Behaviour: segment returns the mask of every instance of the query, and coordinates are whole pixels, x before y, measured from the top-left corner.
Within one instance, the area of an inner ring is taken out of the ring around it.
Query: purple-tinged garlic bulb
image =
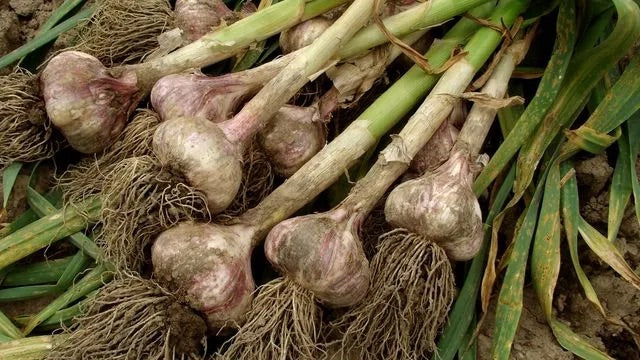
[[[447,160],[455,142],[459,131],[447,120],[440,127],[425,146],[416,154],[411,162],[410,167],[411,171],[420,174],[434,171]]]
[[[183,38],[188,42],[192,42],[198,39],[220,25],[225,19],[232,19],[235,15],[224,3],[222,0],[177,0],[175,5],[174,14],[174,19],[177,27],[183,31]]]
[[[108,70],[95,57],[76,51],[67,51],[57,55],[50,60],[41,75],[41,85],[47,113],[50,120],[62,133],[73,148],[85,154],[95,153],[104,149],[113,142],[123,129],[131,112],[137,104],[136,94],[138,90],[136,86],[137,78],[134,72],[125,72],[119,77],[111,77]]]
[[[190,306],[206,315],[209,332],[216,333],[222,329],[236,326],[244,322],[245,315],[251,304],[255,287],[252,275],[250,261],[251,250],[250,241],[244,241],[242,227],[231,227],[212,224],[200,224],[185,222],[165,231],[158,236],[151,250],[154,273],[158,279],[185,297]]]
[[[320,36],[325,30],[331,26],[332,22],[324,17],[317,17],[301,23],[281,33],[279,42],[283,53],[290,53],[311,44],[314,40]]]
[[[171,119],[184,116],[193,117],[202,117],[217,123],[228,119],[233,116],[241,102],[259,90],[262,84],[256,82],[250,83],[233,74],[211,77],[201,74],[175,74],[163,77],[155,84],[151,92],[151,101],[154,108],[163,120]]]
[[[221,129],[215,124],[202,118],[188,117],[179,117],[164,122],[159,125],[154,135],[152,143],[154,152],[162,164],[171,171],[177,172],[188,180],[189,184],[205,194],[208,202],[209,210],[213,213],[219,213],[228,207],[232,202],[241,184],[242,172],[242,148],[228,141]]]
[[[471,259],[480,248],[482,241],[482,215],[478,201],[472,190],[473,174],[467,150],[455,148],[452,152],[449,160],[433,172],[428,173],[419,178],[405,182],[396,187],[388,196],[385,206],[385,215],[388,223],[396,227],[406,228],[410,231],[423,236],[427,239],[435,242],[443,248],[451,259],[460,261]]]
[[[319,112],[317,106],[303,107],[284,105],[259,133],[259,143],[269,157],[277,172],[285,177],[289,177],[295,172],[326,145],[326,131]]]
[[[342,307],[356,304],[366,295],[370,276],[369,265],[361,245],[358,234],[362,219],[356,214],[351,214],[339,208],[326,213],[308,215],[294,218],[281,222],[271,230],[265,241],[265,253],[271,264],[287,277],[313,293],[325,305],[331,307]]]

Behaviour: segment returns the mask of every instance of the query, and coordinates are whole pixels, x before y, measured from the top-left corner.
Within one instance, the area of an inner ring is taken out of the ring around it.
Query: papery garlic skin
[[[326,135],[325,126],[321,119],[317,106],[303,107],[284,105],[259,133],[258,139],[260,144],[278,173],[288,178],[324,147],[326,143]]]
[[[205,118],[216,123],[230,119],[243,101],[259,90],[261,84],[257,83],[253,84],[242,80],[237,76],[230,74],[214,77],[210,77],[203,74],[173,74],[161,78],[154,86],[151,92],[151,101],[154,108],[163,120],[167,120],[184,116]]]
[[[152,258],[154,273],[159,280],[178,292],[192,308],[205,314],[210,333],[215,334],[220,330],[241,325],[251,304],[255,287],[250,264],[250,243],[241,227],[230,227],[213,224],[201,224],[184,222],[159,234],[152,248]]]
[[[272,229],[265,241],[265,254],[272,265],[286,276],[312,292],[325,305],[331,307],[342,307],[354,305],[365,297],[369,285],[370,273],[369,266],[358,236],[360,220],[358,215],[348,213],[340,208],[326,213],[302,216],[283,221]]]
[[[218,213],[226,209],[232,202],[240,187],[242,175],[242,147],[228,141],[221,129],[215,124],[203,118],[187,117],[179,117],[161,123],[154,134],[152,145],[155,154],[165,168],[177,172],[186,178],[190,185],[204,193],[208,202],[209,210],[213,213]]]
[[[59,129],[73,148],[82,153],[89,154],[98,152],[109,146],[123,130],[130,113],[137,106],[136,94],[139,90],[136,86],[137,80],[135,72],[125,72],[119,77],[113,77],[97,58],[79,51],[65,51],[53,57],[42,72],[40,79],[47,115],[55,127]]]
[[[479,250],[482,240],[478,241],[478,236],[482,237],[482,213],[477,199],[471,188],[473,176],[467,151],[454,151],[447,162],[435,171],[416,179],[405,182],[396,187],[389,195],[385,204],[385,215],[387,222],[396,227],[404,228],[437,243],[446,250],[448,255],[451,259],[461,261],[471,259]]]

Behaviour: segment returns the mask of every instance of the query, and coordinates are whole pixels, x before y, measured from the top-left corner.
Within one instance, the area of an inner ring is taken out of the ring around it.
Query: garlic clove
[[[468,153],[464,151],[454,151],[448,161],[432,173],[428,173],[421,177],[401,184],[390,193],[385,204],[385,216],[388,222],[394,226],[405,228],[441,245],[444,249],[449,249],[448,254],[453,260],[461,260],[451,248],[463,247],[476,250],[470,251],[461,251],[464,258],[468,258],[470,252],[476,252],[479,247],[475,245],[478,229],[482,229],[482,216],[479,204],[471,188],[473,175],[470,167]]]
[[[229,227],[213,224],[200,224],[184,222],[159,234],[152,248],[152,258],[154,273],[157,278],[184,296],[190,306],[206,315],[209,331],[214,334],[223,329],[244,323],[245,315],[251,304],[255,287],[250,266],[250,247],[244,237],[244,230],[238,227]]]
[[[73,148],[83,153],[89,154],[99,152],[111,144],[118,136],[126,124],[129,114],[137,106],[136,95],[138,90],[136,86],[137,80],[135,73],[127,72],[116,78],[110,75],[108,70],[95,57],[76,51],[65,51],[52,58],[43,71],[41,77],[41,85],[47,113],[51,121],[62,133]]]
[[[209,210],[213,213],[218,213],[229,207],[240,187],[242,176],[242,148],[228,141],[221,129],[215,124],[202,118],[188,117],[179,117],[161,123],[155,131],[152,143],[154,152],[162,164],[169,169],[183,175],[192,186],[204,193],[208,201]]]
[[[259,143],[269,157],[277,172],[285,177],[289,177],[324,147],[326,143],[326,136],[325,125],[321,122],[319,112],[316,106],[303,107],[284,105],[259,133]]]
[[[242,81],[232,73],[216,77],[211,77],[201,74],[175,74],[163,77],[155,84],[151,92],[151,101],[154,108],[163,120],[167,120],[184,116],[205,118],[216,123],[224,121],[230,118],[245,99],[259,90],[261,84],[253,84]]]
[[[272,229],[265,240],[265,253],[269,261],[285,275],[312,292],[325,305],[331,307],[343,307],[355,304],[365,297],[368,288],[370,276],[369,265],[358,237],[358,230],[360,226],[359,216],[337,209],[329,212],[296,217],[282,222]]]

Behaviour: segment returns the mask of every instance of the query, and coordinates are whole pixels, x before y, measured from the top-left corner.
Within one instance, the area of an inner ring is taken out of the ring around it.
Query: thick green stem
[[[91,222],[96,221],[100,213],[100,203],[99,199],[91,199],[85,203],[80,204],[78,208],[74,207],[68,207],[53,214],[45,217],[25,227],[2,239],[0,243],[0,269],[4,268],[9,265],[49,245],[53,242],[58,241],[68,236],[86,228]]]
[[[263,40],[305,20],[323,13],[339,5],[344,4],[348,0],[317,0],[313,1],[297,0],[285,0],[257,12],[222,29],[214,31],[166,56],[152,60],[146,63],[123,67],[127,69],[133,69],[138,74],[138,87],[144,91],[148,91],[159,78],[168,74],[175,73],[191,68],[198,68],[218,62],[234,55],[240,50],[252,44],[253,42]]]
[[[71,303],[89,294],[113,278],[113,273],[105,266],[100,264],[59,297],[57,298],[33,317],[30,320],[24,327],[23,334],[27,335],[37,326]]]
[[[29,187],[28,190],[28,201],[32,210],[42,217],[52,215],[59,211],[56,207],[43,196],[33,189]],[[78,232],[68,236],[72,243],[86,254],[94,259],[98,258],[100,254],[100,250],[96,244],[87,236],[83,232]]]
[[[62,258],[63,259],[50,260],[38,263],[31,264],[12,267],[10,271],[2,282],[2,286],[12,287],[34,285],[50,283],[54,283],[58,281],[71,261],[73,256]]]

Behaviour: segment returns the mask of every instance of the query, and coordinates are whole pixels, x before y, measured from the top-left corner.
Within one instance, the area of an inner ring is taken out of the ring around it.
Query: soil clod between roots
[[[278,278],[260,287],[251,309],[247,315],[248,319],[235,336],[229,340],[230,344],[224,353],[218,356],[219,359],[232,360],[238,359],[269,360],[275,359],[284,360],[304,360],[319,359],[322,352],[318,346],[319,334],[321,323],[321,309],[317,304],[312,293],[290,280]]]
[[[186,306],[179,304],[173,295],[152,281],[143,279],[135,275],[120,273],[119,278],[105,285],[88,304],[86,314],[76,318],[76,322],[65,331],[68,335],[65,341],[58,344],[46,358],[50,360],[70,359],[117,360],[144,359],[161,360],[176,358],[191,359],[199,359],[206,328],[205,321]]]
[[[420,359],[425,358],[436,349],[435,340],[441,326],[445,323],[448,312],[455,295],[454,275],[449,261],[443,249],[437,245],[403,229],[398,229],[383,235],[377,253],[371,261],[372,280],[369,294],[360,304],[347,312],[334,326],[344,330],[342,353],[359,352],[362,359]]]
[[[39,87],[37,77],[25,70],[19,70],[5,76],[0,76],[0,169],[16,161],[31,162],[51,158],[57,149],[58,145],[54,138],[52,126],[46,116],[43,100],[39,96]]]

